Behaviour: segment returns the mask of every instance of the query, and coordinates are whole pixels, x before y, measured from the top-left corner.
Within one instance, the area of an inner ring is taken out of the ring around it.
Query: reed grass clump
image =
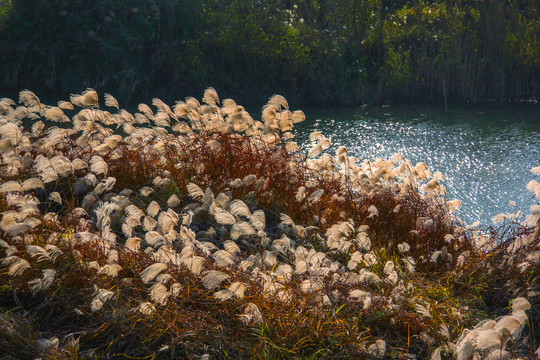
[[[413,164],[397,153],[392,159],[357,160],[339,146],[334,156],[329,153],[331,142],[320,133],[312,134],[313,147],[305,155],[294,142],[293,124],[304,120],[303,111],[291,111],[286,100],[275,94],[263,108],[261,120],[255,120],[230,98],[221,101],[215,89],[206,90],[202,103],[192,97],[176,103],[172,108],[157,98],[152,100],[153,109],[142,103],[134,115],[123,109],[109,93],[103,105],[92,88],[54,106],[42,104],[35,94],[23,90],[18,104],[11,99],[0,99],[0,147],[2,152],[0,196],[1,230],[0,346],[14,357],[37,356],[53,358],[193,358],[207,355],[212,358],[456,358],[518,354],[534,357],[538,340],[538,322],[540,231],[536,206],[523,224],[514,217],[499,228],[479,229],[461,224],[451,213],[460,201],[446,199],[441,173],[431,173],[423,163]]]

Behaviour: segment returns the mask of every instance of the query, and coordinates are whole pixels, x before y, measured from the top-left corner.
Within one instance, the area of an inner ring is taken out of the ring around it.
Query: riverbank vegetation
[[[428,1],[346,0],[333,1],[245,0],[180,1],[170,0],[139,1],[42,1],[3,1],[0,7],[1,92],[15,94],[20,88],[29,88],[54,97],[66,97],[70,91],[92,87],[100,91],[112,91],[125,103],[137,103],[156,95],[169,100],[203,91],[205,84],[210,84],[237,100],[260,104],[274,92],[279,92],[298,103],[311,104],[354,104],[380,102],[437,103],[470,103],[539,100],[540,89],[540,2],[533,0],[485,1],[453,0]]]
[[[458,223],[452,214],[460,201],[446,199],[442,174],[430,171],[423,163],[412,164],[398,153],[391,159],[360,160],[349,155],[344,147],[333,145],[322,133],[312,132],[310,153],[301,153],[294,141],[294,124],[304,120],[303,111],[293,111],[281,95],[271,96],[257,121],[232,99],[220,99],[215,90],[207,88],[201,101],[191,97],[170,106],[155,97],[151,106],[140,104],[134,114],[122,109],[115,97],[90,90],[47,106],[32,91],[21,91],[18,103],[8,98],[0,99],[0,214],[0,346],[6,358],[99,359],[118,358],[305,359],[328,358],[442,359],[447,358],[538,358],[540,287],[540,204],[533,206],[525,217],[521,214],[499,215],[497,228],[482,229]],[[532,180],[527,187],[540,202],[540,184]]]

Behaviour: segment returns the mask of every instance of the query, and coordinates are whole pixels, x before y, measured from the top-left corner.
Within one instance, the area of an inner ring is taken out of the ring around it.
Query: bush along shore
[[[168,101],[203,92],[205,84],[213,84],[224,94],[244,103],[260,104],[276,91],[297,103],[308,105],[355,105],[373,103],[494,104],[507,105],[509,101],[524,106],[537,106],[540,95],[540,4],[537,0],[476,1],[466,0],[371,0],[367,1],[351,0],[207,0],[124,0],[57,0],[53,1],[3,0],[0,4],[0,94],[15,94],[21,89],[30,88],[53,101],[88,87],[113,93],[124,104],[138,103],[157,96]]]
[[[397,153],[392,159],[360,160],[348,155],[346,147],[335,147],[319,132],[311,133],[312,148],[304,155],[294,141],[293,125],[304,120],[303,111],[291,111],[284,97],[274,94],[262,110],[261,120],[255,120],[231,99],[220,100],[215,90],[209,87],[200,101],[190,97],[171,106],[156,98],[133,114],[121,108],[114,97],[106,93],[102,102],[92,88],[50,107],[28,90],[20,92],[19,102],[0,98],[1,183],[0,188],[0,347],[3,359],[209,358],[284,358],[489,359],[538,358],[540,294],[540,204],[532,206],[530,215],[501,214],[499,226],[482,229],[461,224],[452,214],[460,201],[445,199],[442,174],[429,171],[423,162],[414,165]],[[532,180],[527,187],[540,201],[540,183]]]

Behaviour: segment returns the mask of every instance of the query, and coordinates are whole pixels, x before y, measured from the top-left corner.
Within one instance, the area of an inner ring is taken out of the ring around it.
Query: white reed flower
[[[278,253],[285,255],[290,251],[292,244],[291,239],[289,239],[284,233],[281,238],[277,239],[272,242],[272,250],[273,250]]]
[[[96,91],[90,88],[86,89],[81,95],[75,94],[70,95],[70,102],[74,105],[82,108],[91,107],[99,108],[98,100],[98,96]]]
[[[241,250],[235,242],[230,240],[226,240],[223,245],[225,250],[230,253],[233,257],[236,257],[241,251]]]
[[[139,189],[139,191],[140,195],[144,197],[148,197],[149,196],[155,192],[151,187],[147,186],[143,186],[143,187]]]
[[[38,155],[35,160],[35,167],[44,183],[48,183],[53,182],[58,180],[58,174],[54,171],[48,158],[47,158],[42,155]]]
[[[251,213],[249,209],[245,203],[241,200],[233,200],[230,205],[230,213],[236,216],[242,216],[247,218],[251,218]]]
[[[201,280],[205,288],[210,289],[212,289],[220,286],[221,283],[225,280],[229,278],[229,275],[219,271],[211,270]]]
[[[159,248],[158,247],[167,243],[165,237],[158,232],[156,231],[148,231],[145,235],[145,240],[147,244],[155,249]]]
[[[380,339],[379,339],[369,346],[367,351],[369,355],[375,357],[382,357],[385,355],[386,351],[386,342]]]
[[[370,266],[374,265],[378,263],[376,256],[375,257],[374,253],[370,252],[370,253],[365,254],[363,258],[364,263],[368,266]]]
[[[292,142],[287,142],[285,145],[285,151],[289,152],[287,153],[292,153],[300,151],[300,149],[298,145],[294,142],[290,141]]]
[[[91,158],[90,163],[90,170],[94,173],[98,175],[101,175],[106,176],[108,171],[108,166],[106,162],[104,161],[102,157],[96,155]]]
[[[150,232],[148,231],[152,231],[156,228],[157,224],[157,221],[151,217],[149,216],[145,216],[143,219],[142,225],[143,225],[145,231]]]
[[[187,257],[182,257],[182,261],[184,264],[193,274],[198,275],[201,273],[205,260],[205,258],[198,256],[191,256]]]
[[[183,288],[183,286],[179,283],[175,282],[170,286],[169,293],[170,296],[174,296],[178,295]]]
[[[387,261],[384,267],[384,272],[387,276],[391,274],[394,270],[395,266],[393,262],[391,261]]]
[[[263,260],[266,265],[270,268],[272,268],[276,265],[278,261],[277,257],[277,253],[274,251],[272,251],[264,250],[263,255]]]
[[[43,273],[42,278],[37,278],[32,280],[28,282],[28,284],[33,295],[36,295],[38,292],[47,290],[52,284],[55,278],[56,272],[54,269],[46,269],[41,272]]]
[[[213,150],[218,149],[221,147],[221,143],[217,140],[213,139],[206,141],[206,145],[209,149]]]
[[[254,184],[257,180],[257,179],[256,175],[252,174],[246,176],[242,179],[242,183],[246,186],[248,186]]]
[[[308,265],[306,261],[302,260],[295,262],[295,274],[301,275],[302,274],[306,273],[308,269]]]
[[[110,277],[116,277],[122,268],[119,264],[115,263],[111,263],[113,264],[107,264],[102,267],[98,272],[98,274],[102,274],[106,275]]]
[[[159,204],[155,201],[152,201],[148,206],[146,210],[146,213],[150,216],[155,218],[158,214],[161,209]]]
[[[28,254],[33,257],[37,257],[38,258],[37,262],[46,261],[51,261],[50,255],[49,254],[45,249],[40,246],[36,245],[27,245],[26,248]]]
[[[181,204],[180,200],[176,194],[172,194],[167,201],[167,206],[170,208],[174,208],[180,205]]]
[[[216,262],[217,265],[221,267],[226,267],[230,265],[234,264],[234,257],[232,254],[225,250],[218,250],[212,254],[212,256]]]
[[[511,303],[512,307],[512,311],[517,311],[519,310],[526,311],[531,309],[531,306],[528,300],[522,297],[518,297],[518,298],[513,299]]]
[[[99,288],[95,287],[95,296],[92,300],[91,305],[91,311],[94,312],[99,311],[103,306],[106,301],[114,296],[114,292]]]
[[[27,90],[24,90],[19,93],[19,102],[26,106],[27,107],[34,107],[42,105],[38,97],[31,91]]]
[[[111,94],[105,93],[104,96],[105,101],[105,105],[109,107],[113,107],[117,109],[119,109],[119,104],[118,102]]]
[[[245,324],[247,325],[251,323],[260,324],[263,322],[262,314],[261,313],[259,309],[255,304],[251,303],[249,303],[246,307],[244,311],[240,316],[240,320]]]
[[[223,225],[229,225],[231,226],[236,224],[236,218],[228,212],[220,207],[216,207],[213,214],[215,219],[218,224]]]
[[[315,131],[311,133],[309,138],[310,138],[311,141],[316,141],[323,137],[322,133],[318,131]]]
[[[156,263],[149,266],[141,272],[140,276],[142,280],[145,284],[147,284],[154,280],[160,273],[166,269],[167,269],[167,265],[163,263]]]
[[[317,190],[310,194],[311,195],[307,198],[307,202],[310,204],[314,204],[320,201],[321,198],[324,193],[324,190],[322,189],[317,189]]]
[[[370,293],[363,291],[359,289],[356,289],[349,292],[349,298],[353,301],[361,302],[363,304],[363,308],[366,310],[371,306],[371,302],[372,302]]]
[[[74,170],[71,161],[65,157],[60,155],[56,155],[58,156],[55,156],[50,159],[50,163],[55,172],[61,177],[66,177],[72,174]]]
[[[225,289],[223,290],[218,291],[214,294],[214,298],[215,298],[222,301],[226,301],[230,299],[234,296],[234,293],[227,289]]]
[[[324,285],[321,279],[313,278],[308,278],[301,283],[300,287],[302,292],[307,293],[312,293],[317,292],[323,289]]]
[[[158,282],[153,285],[150,289],[151,300],[162,305],[166,305],[169,295],[167,288],[162,284]]]
[[[20,258],[17,256],[8,256],[1,261],[2,266],[8,266],[8,274],[11,276],[16,277],[22,275],[26,269],[30,269],[31,267],[29,263],[24,259]]]
[[[273,273],[278,276],[284,280],[288,280],[287,281],[291,279],[291,275],[295,272],[291,265],[287,264],[281,264],[279,265],[278,265]]]
[[[529,319],[527,315],[524,310],[513,310],[512,312],[512,316],[519,321],[522,327],[524,328],[526,324],[530,323],[529,322]]]
[[[228,290],[232,292],[236,298],[242,299],[244,296],[245,291],[248,287],[248,285],[242,282],[233,282],[228,288]]]
[[[366,232],[360,231],[357,235],[355,239],[357,245],[360,251],[370,251],[372,246],[371,240],[369,238]]]
[[[249,223],[245,222],[241,222],[234,224],[231,229],[230,234],[232,240],[236,240],[240,238],[241,236],[245,236],[256,235],[256,231],[255,230]]]
[[[355,270],[358,265],[363,259],[363,255],[359,252],[357,251],[352,254],[350,259],[347,264],[347,268],[350,270]]]
[[[416,312],[426,317],[431,318],[432,318],[432,316],[429,310],[429,305],[428,308],[427,308],[420,304],[415,304],[415,308]]]
[[[409,251],[410,251],[410,245],[404,242],[397,245],[398,249],[401,253],[405,253]]]
[[[251,223],[254,228],[258,231],[264,231],[266,225],[266,221],[265,214],[263,210],[255,210],[251,216]]]
[[[151,303],[147,302],[141,302],[137,308],[136,310],[140,312],[145,315],[149,315],[156,310],[155,309],[155,308]]]
[[[379,215],[379,211],[378,210],[374,205],[370,205],[368,208],[369,215],[368,218],[372,218]]]
[[[194,199],[199,200],[204,196],[204,192],[203,191],[200,187],[193,183],[188,183],[187,187],[188,195]]]
[[[288,226],[294,227],[295,225],[295,224],[291,217],[286,214],[282,213],[281,212],[280,217],[281,223]]]
[[[145,215],[144,212],[135,205],[131,204],[126,207],[125,210],[129,217],[132,217],[139,220]]]
[[[531,180],[527,185],[527,189],[535,194],[536,199],[540,199],[540,183],[537,183],[539,182],[535,180]]]
[[[513,339],[518,339],[520,336],[523,328],[522,327],[521,323],[515,317],[511,315],[506,315],[508,316],[504,316],[497,320],[497,328],[502,329],[506,329],[511,335]]]
[[[232,188],[236,189],[241,187],[243,184],[241,179],[237,178],[229,182],[229,186]]]
[[[23,191],[23,189],[18,181],[8,181],[0,185],[0,193],[20,192],[21,194]]]
[[[22,184],[22,189],[24,192],[28,192],[39,188],[44,189],[44,185],[42,181],[40,179],[36,178],[32,178],[25,180]],[[4,192],[2,191],[0,190],[0,192]]]
[[[163,234],[168,234],[172,231],[174,231],[174,227],[176,226],[179,220],[178,216],[175,212],[170,209],[167,211],[162,211],[159,215],[157,222],[159,231]]]
[[[364,282],[376,284],[380,282],[382,282],[381,281],[380,277],[373,273],[365,269],[361,269],[359,274],[359,278],[360,282]]]
[[[386,278],[386,280],[390,282],[391,284],[396,285],[398,283],[399,279],[397,272],[394,269]]]
[[[39,339],[36,341],[37,345],[38,352],[42,353],[46,353],[51,351],[51,349],[57,350],[58,348],[59,343],[59,339],[55,337],[47,339]]]
[[[202,97],[203,102],[204,102],[209,105],[219,105],[220,103],[219,97],[215,89],[211,87],[208,87],[204,92],[203,99]]]
[[[308,155],[310,158],[314,158],[318,156],[323,150],[323,148],[322,144],[318,143],[319,144],[315,144],[310,150],[308,154]]]
[[[410,257],[402,258],[402,261],[405,265],[407,269],[410,273],[414,273],[415,272],[415,268],[416,262],[413,257],[408,256]]]

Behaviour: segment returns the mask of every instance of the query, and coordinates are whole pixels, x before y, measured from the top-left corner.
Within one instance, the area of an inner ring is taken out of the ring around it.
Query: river
[[[309,134],[316,129],[331,139],[334,146],[328,150],[332,155],[337,145],[345,145],[350,153],[360,159],[390,158],[395,153],[401,153],[414,164],[420,161],[426,163],[431,171],[441,171],[446,177],[444,183],[448,199],[459,198],[462,202],[462,208],[456,215],[468,225],[478,220],[484,226],[492,225],[492,217],[500,213],[514,213],[521,209],[527,215],[535,197],[525,187],[532,178],[540,181],[540,176],[531,173],[530,168],[540,165],[540,111],[536,109],[479,109],[473,110],[449,109],[447,113],[443,109],[423,106],[396,106],[385,105],[343,109],[305,109],[306,121],[296,126],[296,140],[303,150],[309,147]]]

